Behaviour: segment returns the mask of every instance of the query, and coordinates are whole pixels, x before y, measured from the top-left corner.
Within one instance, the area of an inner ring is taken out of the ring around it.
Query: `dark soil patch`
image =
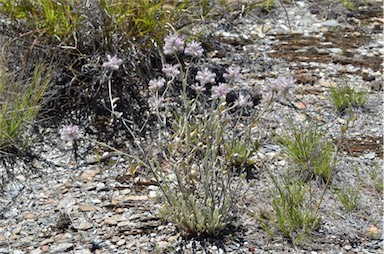
[[[348,138],[344,140],[343,145],[343,149],[350,155],[356,157],[363,155],[370,152],[374,152],[377,156],[382,158],[383,156],[383,137],[377,137],[365,136],[360,139],[354,138]]]
[[[283,59],[288,61],[301,62],[307,62],[330,63],[341,64],[345,65],[349,64],[365,68],[371,68],[375,71],[382,70],[381,59],[377,57],[366,57],[363,59],[355,58],[354,56],[357,49],[361,46],[367,44],[371,41],[371,37],[351,30],[342,30],[340,31],[331,31],[324,33],[324,37],[313,37],[311,36],[305,37],[301,34],[281,34],[276,36],[279,41],[274,48],[274,52],[268,54],[270,57]],[[341,49],[343,53],[339,55],[332,54],[328,49],[337,48]]]

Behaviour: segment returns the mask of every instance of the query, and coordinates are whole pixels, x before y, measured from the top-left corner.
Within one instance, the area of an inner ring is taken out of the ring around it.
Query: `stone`
[[[144,201],[148,200],[148,196],[147,195],[143,195],[137,196],[129,195],[131,196],[125,196],[123,200],[124,202],[135,201]]]
[[[48,245],[48,244],[53,242],[55,240],[51,238],[47,238],[49,239],[46,239],[40,242],[40,246]]]
[[[12,229],[11,233],[15,235],[20,233],[21,229],[22,229],[22,225],[20,224],[19,224],[13,229]]]
[[[36,214],[32,213],[26,213],[24,216],[25,219],[35,219],[36,218]]]
[[[122,239],[116,242],[117,247],[118,246],[121,246],[125,244],[127,242],[123,239]]]
[[[104,223],[108,225],[117,225],[117,221],[115,219],[111,218],[108,218],[104,220]]]
[[[43,245],[41,248],[41,249],[44,253],[48,253],[50,249],[48,245]]]
[[[12,254],[23,254],[26,252],[19,250],[13,250]]]
[[[165,241],[159,241],[156,246],[158,251],[161,253],[165,252],[168,247],[170,244],[169,242]]]
[[[121,227],[125,227],[132,224],[132,222],[131,222],[127,220],[128,221],[122,221],[117,224],[117,226]]]
[[[78,206],[80,211],[84,212],[95,211],[97,208],[94,206],[86,204],[82,205],[80,205]]]
[[[80,176],[80,180],[84,182],[92,182],[94,181],[94,177],[101,172],[99,171],[101,170],[85,170]]]
[[[80,223],[76,228],[76,229],[81,230],[87,230],[93,228],[93,225],[89,222],[82,222],[84,223]]]
[[[59,244],[51,248],[51,253],[64,253],[68,251],[73,248],[73,244],[71,243],[61,243],[63,244]]]
[[[92,254],[92,252],[88,249],[83,249],[81,250],[76,250],[72,253],[77,254]]]
[[[30,250],[30,254],[40,254],[44,252],[39,248],[37,248],[35,249],[31,251]]]

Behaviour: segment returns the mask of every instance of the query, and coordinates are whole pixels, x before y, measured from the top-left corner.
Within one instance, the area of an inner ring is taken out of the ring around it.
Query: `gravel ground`
[[[378,174],[378,181],[382,181],[383,151],[383,78],[382,74],[383,40],[382,2],[370,0],[366,6],[349,11],[338,4],[324,4],[320,1],[296,1],[292,4],[279,5],[269,13],[233,13],[224,19],[198,24],[191,28],[196,32],[205,31],[210,35],[205,45],[209,63],[216,65],[239,65],[242,69],[244,80],[243,87],[259,90],[266,78],[273,78],[283,75],[293,75],[297,80],[299,87],[293,104],[299,109],[295,110],[283,104],[275,104],[262,121],[265,128],[257,134],[265,140],[259,152],[268,162],[268,166],[272,172],[282,171],[288,166],[280,148],[270,138],[272,132],[281,133],[287,130],[283,120],[289,115],[297,123],[313,119],[333,138],[339,137],[340,124],[345,123],[347,116],[339,115],[328,100],[327,89],[334,84],[345,82],[356,88],[369,90],[369,101],[364,108],[355,110],[359,117],[346,137],[332,185],[337,186],[358,186],[360,193],[358,209],[347,214],[331,190],[326,194],[321,210],[322,224],[319,230],[309,235],[303,243],[296,246],[278,234],[271,236],[264,231],[253,216],[269,208],[267,199],[270,182],[267,172],[261,167],[255,169],[254,176],[242,188],[242,194],[236,209],[237,219],[232,222],[235,229],[231,233],[216,239],[201,239],[185,237],[174,225],[160,221],[156,211],[157,205],[152,199],[157,189],[154,179],[147,172],[139,172],[133,177],[129,172],[127,159],[110,152],[105,162],[98,163],[92,151],[99,148],[91,140],[81,140],[78,151],[85,159],[77,163],[72,161],[71,146],[62,142],[58,136],[58,129],[40,128],[33,150],[42,157],[33,163],[37,171],[15,175],[16,180],[8,184],[0,200],[0,253],[170,253],[383,253],[383,194],[375,188],[374,173]],[[318,195],[321,190],[320,186],[315,186],[314,195]],[[22,165],[15,165],[15,172],[22,171]]]

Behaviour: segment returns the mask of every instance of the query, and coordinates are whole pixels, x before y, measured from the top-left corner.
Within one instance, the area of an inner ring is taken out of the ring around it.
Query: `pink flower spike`
[[[167,77],[171,78],[173,77],[177,77],[180,73],[179,68],[178,70],[178,65],[165,64],[163,68],[162,67],[162,71],[166,76]]]
[[[206,89],[204,85],[200,85],[197,83],[193,84],[195,85],[191,85],[191,88],[197,93],[201,93],[205,91],[206,91]]]
[[[295,84],[296,80],[292,77],[279,77],[275,82],[276,87],[277,87],[285,99],[288,95],[292,95],[297,88]]]
[[[215,82],[216,74],[212,72],[207,68],[205,68],[201,71],[198,71],[195,79],[199,81],[201,85],[204,85],[208,83],[213,83]]]
[[[60,137],[63,141],[69,141],[73,142],[79,139],[80,137],[80,133],[79,126],[70,124],[72,125],[67,125],[65,126],[59,131]]]
[[[172,55],[183,51],[184,47],[184,41],[181,36],[177,35],[179,34],[172,33],[170,34],[164,38],[164,41],[165,43],[163,47],[164,53],[166,55]]]
[[[238,80],[242,78],[242,74],[240,72],[240,68],[238,67],[230,67],[226,69],[226,73],[223,74],[223,77],[228,81],[232,80],[234,81]]]
[[[122,59],[118,59],[116,56],[110,57],[112,56],[108,54],[107,57],[108,60],[107,61],[103,63],[103,67],[106,68],[113,70],[118,70],[120,66],[122,63]]]
[[[214,99],[221,99],[226,98],[227,93],[231,90],[230,89],[227,83],[219,83],[219,85],[217,86],[213,86],[212,89],[212,93],[211,98]]]
[[[189,43],[188,43],[184,51],[185,54],[194,57],[198,58],[202,57],[204,50],[202,47],[200,42],[192,41]]]

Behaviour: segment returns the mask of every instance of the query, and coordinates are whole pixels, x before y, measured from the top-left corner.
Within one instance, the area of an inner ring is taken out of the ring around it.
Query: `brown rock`
[[[94,181],[94,177],[101,172],[98,170],[85,170],[80,176],[80,180],[86,182],[92,182]]]
[[[82,222],[84,223],[80,223],[77,227],[78,230],[87,230],[93,228],[93,225],[89,222]]]
[[[127,242],[123,239],[122,239],[118,241],[117,241],[116,245],[119,246],[121,246],[125,244]]]
[[[46,239],[40,242],[40,246],[48,245],[48,244],[53,242],[55,240],[51,238],[47,238],[49,239]]]
[[[79,205],[79,210],[83,212],[86,212],[93,211],[97,210],[97,208],[91,205],[85,204],[83,205]]]
[[[372,236],[376,236],[380,233],[379,229],[375,226],[374,225],[370,225],[367,230],[369,235]]]
[[[122,221],[118,223],[117,226],[121,227],[125,227],[132,224],[130,221]]]
[[[144,201],[148,200],[148,196],[144,195],[136,196],[132,196],[132,195],[130,196],[125,196],[124,198],[124,202],[135,201]]]
[[[115,243],[119,241],[120,239],[120,237],[118,236],[114,236],[111,238],[111,242]]]
[[[44,253],[48,253],[50,249],[48,245],[45,245],[41,247],[41,249],[43,252]]]
[[[104,223],[108,225],[117,225],[117,221],[115,219],[111,218],[108,218],[104,220]]]
[[[32,213],[26,213],[24,216],[25,219],[35,219],[36,218],[36,214]]]

